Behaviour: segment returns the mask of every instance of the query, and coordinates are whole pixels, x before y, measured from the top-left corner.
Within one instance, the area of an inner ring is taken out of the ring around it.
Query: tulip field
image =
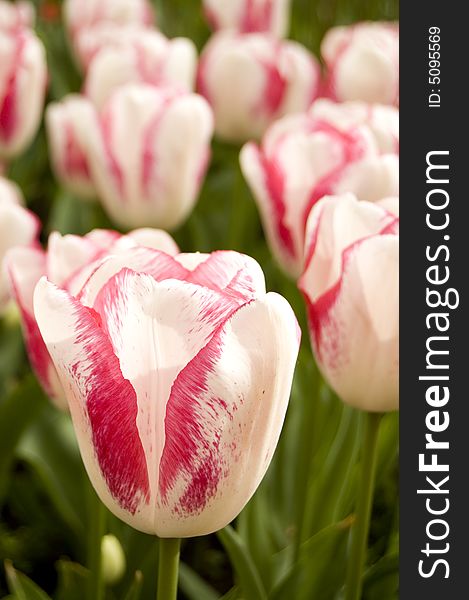
[[[393,0],[0,0],[0,598],[19,600],[396,600],[399,592],[398,414],[399,144],[399,5]]]

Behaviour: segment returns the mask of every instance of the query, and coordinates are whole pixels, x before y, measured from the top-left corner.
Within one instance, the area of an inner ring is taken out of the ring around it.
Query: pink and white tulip
[[[377,140],[370,128],[354,119],[338,118],[334,111],[315,114],[314,110],[309,114],[288,116],[275,123],[267,132],[260,146],[252,142],[245,145],[240,154],[241,169],[251,189],[257,204],[271,251],[284,271],[295,279],[299,276],[303,269],[305,229],[307,220],[313,206],[325,195],[353,192],[362,200],[377,201],[383,198],[398,195],[399,178],[398,157],[394,154],[381,154]]]
[[[20,311],[25,342],[31,364],[44,390],[55,404],[62,409],[67,410],[65,394],[56,372],[54,365],[41,336],[35,319],[33,307],[33,294],[35,286],[42,276],[47,276],[48,280],[72,293],[76,293],[87,280],[101,259],[108,254],[116,255],[130,248],[143,246],[160,250],[170,255],[178,253],[177,245],[165,231],[147,229],[140,229],[123,236],[114,231],[95,230],[84,236],[68,235],[62,236],[56,231],[49,236],[47,252],[38,247],[32,248],[16,248],[8,253],[6,260],[12,294],[18,305]]]
[[[39,126],[43,108],[47,81],[47,71],[45,51],[41,42],[33,32],[25,28],[20,28],[9,31],[0,29],[0,159],[9,159],[21,153],[31,142]]]
[[[338,101],[359,100],[372,103],[393,104],[398,104],[399,92],[399,29],[397,24],[384,22],[364,22],[349,26],[334,27],[327,32],[321,45],[321,51],[327,70],[326,91],[329,96]]]
[[[361,125],[366,125],[374,136],[379,152],[383,154],[390,153],[399,154],[399,110],[393,106],[378,104],[371,104],[358,101],[337,103],[321,97],[312,104],[309,113],[314,119],[321,119],[330,122],[340,123],[343,128],[350,128]]]
[[[290,18],[290,8],[291,0],[203,0],[204,11],[210,25],[214,30],[231,29],[243,33],[262,32],[269,33],[277,37],[283,37],[287,34]]]
[[[66,393],[85,468],[100,498],[115,515],[137,529],[163,537],[188,537],[207,534],[223,527],[239,514],[262,480],[276,447],[287,407],[299,344],[299,328],[291,307],[282,296],[266,292],[262,270],[254,260],[234,252],[216,252],[210,255],[194,254],[172,257],[154,251],[138,249],[103,261],[76,298],[43,278],[35,289],[34,308],[40,329]]]
[[[214,111],[216,133],[226,140],[236,142],[260,137],[271,123],[283,115],[302,112],[307,109],[318,93],[320,76],[319,64],[315,58],[305,47],[295,42],[277,40],[265,34],[251,34],[241,35],[230,32],[221,32],[214,35],[203,50],[199,64],[198,79],[198,89],[209,101]]]
[[[314,208],[308,220],[306,239],[307,255],[304,272],[299,283],[307,304],[311,341],[318,364],[325,378],[343,401],[362,410],[378,412],[398,409],[399,318],[398,287],[399,252],[398,217],[378,205],[359,201],[351,194],[340,196],[323,198]]]
[[[35,13],[33,5],[27,1],[18,1],[13,3],[6,0],[0,0],[0,30],[13,31],[25,27],[31,27],[34,25]]]
[[[170,40],[157,31],[131,28],[122,29],[116,33],[115,41],[94,50],[92,59],[87,71],[85,83],[86,94],[99,109],[116,89],[128,83],[146,83],[157,86],[167,86],[179,90],[190,92],[194,89],[197,61],[197,51],[193,42],[187,38],[177,38]],[[94,35],[92,29],[88,36]]]
[[[179,93],[146,85],[128,85],[116,91],[100,113],[100,131],[84,124],[89,141],[89,148],[93,178],[100,198],[106,211],[113,220],[125,228],[151,225],[165,229],[175,228],[185,220],[194,206],[208,163],[213,125],[212,111],[204,98],[195,94]]]
[[[0,176],[0,313],[5,308],[9,300],[10,296],[8,288],[8,279],[4,262],[6,254],[13,248],[21,246],[32,246],[36,245],[40,227],[39,221],[34,214],[21,206],[24,202],[20,189],[13,183]]]
[[[92,128],[98,129],[99,121],[96,110],[91,101],[80,95],[69,95],[59,102],[50,103],[46,110],[46,127],[48,136],[49,150],[52,168],[58,180],[73,193],[84,199],[92,199],[96,197],[96,192],[91,173],[87,131]]]
[[[63,16],[66,28],[68,32],[71,44],[79,61],[84,67],[87,63],[82,62],[82,55],[80,51],[81,36],[98,27],[107,25],[120,27],[131,26],[136,28],[150,26],[153,22],[153,12],[149,0],[65,0],[63,7]]]

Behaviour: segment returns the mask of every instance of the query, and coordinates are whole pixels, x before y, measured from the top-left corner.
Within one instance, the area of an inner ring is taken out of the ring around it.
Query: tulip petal
[[[36,284],[46,271],[46,256],[42,250],[33,248],[14,248],[8,253],[6,262],[12,294],[19,308],[21,316],[23,333],[26,347],[31,364],[42,386],[50,398],[60,409],[65,410],[67,406],[65,396],[53,363],[39,330],[34,316],[33,301],[33,295]]]
[[[150,488],[145,456],[136,423],[138,407],[136,394],[130,382],[123,377],[119,362],[106,335],[99,326],[93,311],[83,306],[65,291],[57,288],[43,277],[36,287],[34,298],[35,315],[42,335],[55,364],[66,393],[82,456],[91,481],[102,500],[124,521],[138,524],[148,511],[145,507],[149,500]]]
[[[291,307],[283,298],[273,292],[243,306],[218,330],[210,341],[180,373],[173,384],[165,415],[166,440],[159,468],[159,483],[160,505],[156,515],[155,529],[157,534],[164,537],[202,535],[222,528],[236,516],[251,497],[264,475],[279,437],[284,418],[299,345],[299,329]]]
[[[341,278],[334,287],[314,302],[308,301],[309,318],[312,332],[312,339],[321,368],[338,395],[346,402],[363,410],[376,411],[387,411],[398,409],[398,263],[399,239],[394,234],[368,237],[348,247],[344,255]]]

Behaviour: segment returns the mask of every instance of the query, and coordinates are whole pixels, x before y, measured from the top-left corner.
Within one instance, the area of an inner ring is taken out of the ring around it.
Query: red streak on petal
[[[75,343],[82,345],[84,353],[84,359],[70,366],[69,374],[77,383],[86,397],[86,407],[91,427],[94,450],[103,476],[111,494],[123,509],[134,515],[142,501],[149,502],[150,490],[145,456],[136,423],[138,409],[136,393],[130,382],[123,377],[118,360],[113,351],[109,340],[99,326],[95,311],[90,310],[71,299],[76,311],[78,335]]]
[[[90,172],[87,158],[77,142],[73,129],[70,124],[67,124],[65,134],[64,167],[65,174],[74,175],[88,179],[90,178]]]
[[[11,62],[10,72],[6,79],[6,83],[3,100],[0,104],[0,139],[6,142],[11,140],[18,126],[19,117],[18,113],[17,82],[17,77],[21,70],[22,56],[25,43],[25,39],[21,32],[13,33],[15,39],[16,45],[13,58]]]
[[[269,31],[272,22],[273,6],[273,0],[264,0],[261,2],[254,0],[245,0],[245,7],[242,20],[240,24],[240,30],[244,33]]]
[[[101,123],[102,137],[107,160],[108,162],[108,168],[115,183],[116,187],[121,199],[125,199],[124,192],[124,176],[120,165],[114,154],[113,147],[112,134],[113,116],[111,110],[108,108],[102,115]]]
[[[278,67],[278,62],[280,50],[279,46],[272,61],[259,60],[264,68],[266,76],[264,92],[259,105],[256,109],[270,116],[274,117],[281,107],[287,90],[287,79],[283,76]]]

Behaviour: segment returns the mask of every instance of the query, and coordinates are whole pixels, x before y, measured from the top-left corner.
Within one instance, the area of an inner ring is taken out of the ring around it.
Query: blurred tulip
[[[213,127],[211,110],[204,98],[195,94],[179,93],[146,85],[127,85],[115,92],[100,114],[101,126],[100,133],[88,123],[82,125],[88,137],[93,178],[104,207],[114,221],[126,228],[150,225],[170,230],[183,222],[194,206],[210,155],[210,143]]]
[[[302,112],[307,109],[318,93],[319,79],[319,66],[317,60],[300,44],[288,41],[282,42],[263,34],[251,34],[241,35],[228,32],[220,32],[212,37],[202,53],[198,73],[198,89],[209,101],[214,111],[216,132],[220,137],[230,141],[245,141],[252,138],[259,138],[274,120],[286,114]]]
[[[138,530],[164,537],[187,537],[207,534],[225,526],[242,510],[262,480],[276,446],[285,415],[299,346],[299,329],[291,307],[284,298],[274,293],[266,294],[263,273],[255,260],[235,252],[177,255],[174,259],[156,251],[137,249],[103,261],[76,298],[59,289],[44,278],[37,284],[34,301],[36,318],[67,395],[80,449],[88,474],[100,498],[114,514]]]
[[[208,21],[214,30],[227,29],[232,29],[241,33],[264,32],[270,33],[277,37],[284,37],[287,33],[289,25],[291,0],[203,0],[204,10]]]
[[[85,123],[90,127],[99,128],[98,116],[94,107],[88,99],[79,95],[69,95],[60,102],[50,103],[46,110],[46,125],[51,163],[55,175],[68,190],[84,199],[96,197],[96,191],[91,176],[86,128]]]
[[[398,409],[398,267],[399,251],[398,218],[380,206],[366,202],[359,202],[351,193],[340,196],[323,198],[313,209],[307,223],[305,270],[298,284],[307,302],[311,341],[318,364],[325,378],[343,401],[362,410],[379,412]]]
[[[70,41],[79,61],[83,64],[79,48],[81,35],[102,25],[129,26],[139,27],[153,24],[153,12],[149,0],[65,0],[63,7],[63,16],[66,28],[69,34]]]
[[[330,122],[340,123],[343,128],[350,128],[361,125],[367,125],[374,137],[380,153],[399,153],[399,110],[395,107],[387,105],[373,104],[358,101],[338,103],[322,98],[315,101],[312,105],[309,112],[312,117]]]
[[[12,3],[5,0],[0,0],[0,30],[12,31],[24,27],[31,27],[34,25],[35,13],[33,5],[27,1],[19,1]]]
[[[197,50],[192,41],[186,38],[168,39],[157,31],[131,28],[122,28],[116,35],[114,43],[104,45],[93,50],[93,57],[89,66],[85,82],[86,94],[98,108],[102,107],[113,91],[127,83],[145,83],[161,86],[167,86],[184,91],[192,91],[194,87],[197,62]],[[93,35],[92,29],[88,37]]]
[[[362,200],[377,201],[386,197],[398,195],[398,156],[390,154],[381,155],[373,132],[358,120],[340,117],[340,109],[327,112],[313,109],[311,113],[285,117],[269,128],[260,146],[250,142],[243,147],[240,156],[241,169],[251,189],[258,206],[266,235],[272,252],[285,272],[294,278],[299,277],[303,267],[305,225],[312,208],[324,195],[353,192]]]
[[[51,399],[60,408],[66,411],[67,405],[64,392],[51,359],[42,339],[34,316],[33,305],[33,294],[36,283],[44,275],[55,284],[74,293],[78,292],[96,267],[96,261],[108,254],[117,254],[130,247],[143,246],[157,249],[170,254],[176,254],[178,250],[177,246],[170,236],[164,231],[148,229],[140,229],[132,232],[126,236],[122,236],[115,231],[95,230],[84,236],[68,235],[62,236],[56,231],[49,236],[47,252],[39,248],[16,248],[8,253],[6,261],[12,294],[20,309],[26,346],[31,364],[42,386]]]
[[[23,200],[21,192],[15,184],[0,176],[0,313],[4,310],[9,299],[8,280],[4,260],[5,256],[10,249],[19,246],[32,246],[37,244],[37,238],[39,233],[40,225],[39,221],[35,215],[21,206]]]
[[[126,560],[123,548],[117,537],[111,534],[108,534],[102,537],[101,547],[103,578],[107,585],[113,585],[120,581],[125,573],[126,567]]]
[[[399,88],[399,30],[397,24],[385,22],[366,22],[348,26],[334,27],[327,32],[321,45],[321,51],[327,70],[326,88],[327,94],[338,101],[357,100],[387,104],[398,104]]]
[[[12,158],[20,153],[28,146],[38,129],[43,109],[47,78],[47,72],[45,52],[43,45],[33,32],[25,28],[21,28],[8,32],[0,28],[0,159]]]

